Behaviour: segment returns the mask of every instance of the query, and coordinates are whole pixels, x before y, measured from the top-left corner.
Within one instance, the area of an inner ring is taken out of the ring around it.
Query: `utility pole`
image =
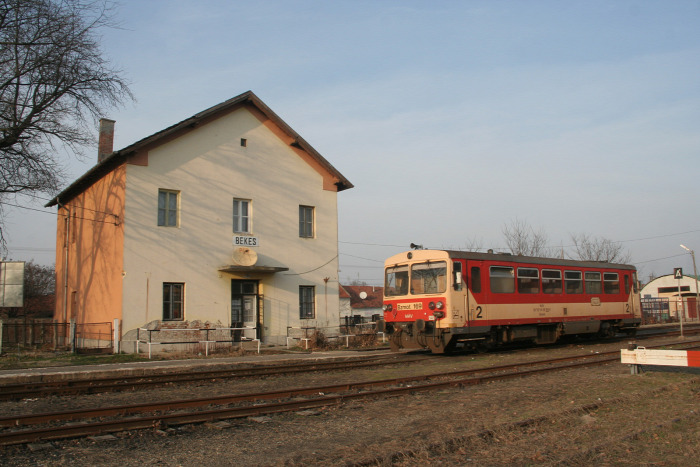
[[[700,305],[700,294],[698,284],[698,278],[694,253],[694,250],[692,250],[682,244],[681,243],[680,247],[686,250],[690,253],[692,259],[693,265],[694,274],[696,286],[696,317],[700,317],[698,312],[698,308]]]

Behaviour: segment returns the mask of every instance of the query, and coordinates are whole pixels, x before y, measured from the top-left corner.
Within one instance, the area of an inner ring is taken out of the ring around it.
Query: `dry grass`
[[[695,465],[700,457],[700,381],[697,375],[655,372],[631,376],[627,365],[612,364],[486,384],[370,401],[359,401],[319,410],[317,415],[307,416],[291,413],[274,416],[266,424],[248,420],[233,421],[230,429],[218,430],[202,425],[163,434],[139,431],[111,443],[82,440],[57,443],[53,449],[33,453],[17,448],[0,453],[6,465],[111,465],[123,467],[134,465],[397,465],[401,466],[434,465],[653,465],[682,466]],[[585,349],[557,349],[430,360],[427,368],[417,364],[399,368],[401,372],[429,373],[456,368],[497,365],[518,360],[535,360]],[[242,390],[249,386],[297,387],[323,380],[368,380],[395,370],[388,368],[282,377],[251,381],[227,381],[221,390]],[[182,398],[187,390],[200,394],[206,389],[201,385],[194,387],[179,386],[170,389]],[[102,394],[101,403],[116,403]],[[586,346],[592,354],[603,349]],[[141,400],[146,394],[134,393]]]

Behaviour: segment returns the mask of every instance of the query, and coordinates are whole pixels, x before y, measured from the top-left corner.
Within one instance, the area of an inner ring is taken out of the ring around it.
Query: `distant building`
[[[342,318],[360,316],[364,322],[372,321],[378,316],[383,316],[382,306],[383,304],[383,288],[375,286],[363,286],[341,285],[340,295],[341,309],[340,314]]]
[[[250,90],[117,151],[113,151],[114,121],[101,120],[98,163],[46,205],[58,207],[55,319],[60,322],[94,323],[120,320],[125,351],[133,351],[137,328],[161,328],[240,327],[253,328],[264,343],[284,344],[288,327],[338,327],[339,314],[337,193],[354,186]]]
[[[684,276],[679,280],[675,278],[673,274],[669,274],[654,279],[643,287],[640,292],[642,301],[663,301],[668,300],[668,311],[672,317],[679,317],[678,311],[682,304],[685,314],[686,319],[698,319],[697,306],[697,282],[695,278],[690,276]]]

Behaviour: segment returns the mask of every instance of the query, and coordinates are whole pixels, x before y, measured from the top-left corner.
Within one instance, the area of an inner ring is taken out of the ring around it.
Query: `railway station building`
[[[339,323],[338,240],[338,192],[354,187],[346,178],[250,90],[114,152],[113,145],[115,121],[101,120],[98,163],[46,204],[57,207],[56,293],[55,322],[116,323],[122,352],[136,351],[137,341],[156,330],[218,329],[271,344],[284,344],[289,328],[338,327]]]

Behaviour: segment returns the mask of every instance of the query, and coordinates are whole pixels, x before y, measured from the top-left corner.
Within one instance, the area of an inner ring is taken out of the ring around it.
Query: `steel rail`
[[[436,357],[428,356],[408,358],[403,358],[399,355],[388,357],[384,356],[370,357],[330,362],[297,363],[289,365],[275,365],[247,368],[233,368],[177,373],[130,375],[91,379],[45,382],[19,383],[0,386],[0,400],[16,400],[31,397],[54,395],[85,394],[126,390],[146,386],[153,386],[171,383],[192,382],[207,380],[240,378],[303,373],[317,371],[326,371],[382,365],[409,363]]]
[[[407,363],[432,358],[441,358],[434,356],[425,356],[401,359],[399,355],[388,356],[383,355],[350,359],[345,359],[340,362],[324,362],[298,363],[286,365],[272,365],[260,367],[242,368],[233,368],[186,372],[170,373],[156,373],[136,375],[128,375],[90,379],[75,379],[64,381],[21,383],[16,384],[0,385],[0,400],[16,400],[32,397],[42,397],[50,395],[62,395],[89,394],[127,390],[178,382],[183,383],[209,380],[278,375],[351,368],[364,367],[389,364],[388,360],[396,359],[395,364]],[[637,339],[655,338],[661,335],[678,335],[679,331],[673,331],[653,334],[649,336],[637,337]]]
[[[510,365],[514,371],[480,377],[470,377],[453,380],[433,382],[419,385],[408,385],[356,393],[323,395],[309,399],[241,407],[212,409],[188,413],[165,414],[93,423],[76,424],[60,427],[41,428],[34,430],[8,431],[0,434],[0,445],[19,444],[44,439],[56,439],[99,434],[136,429],[203,422],[246,417],[336,405],[346,401],[364,398],[386,397],[458,386],[476,385],[488,382],[516,378],[549,372],[608,363],[619,359],[619,352],[607,352],[614,355],[599,354],[592,360],[590,355],[578,356],[582,361],[552,366],[553,363],[574,359],[576,357],[567,357],[530,363],[550,366],[526,370],[519,369],[520,365]],[[416,381],[417,378],[406,377],[397,379],[323,387],[348,390],[362,386],[369,387],[402,384],[408,381]],[[297,390],[282,391],[290,397],[319,393],[321,388],[304,388]],[[469,370],[428,376],[445,377],[470,371]],[[484,369],[475,369],[476,372],[501,370],[507,366]],[[104,412],[100,416],[107,416]]]
[[[256,393],[231,394],[222,396],[146,403],[58,412],[51,412],[14,416],[0,417],[0,427],[37,424],[60,420],[73,420],[98,417],[124,415],[156,411],[164,411],[206,406],[289,398],[295,397],[355,390],[371,387],[378,387],[428,381],[443,378],[450,378],[511,371],[517,371],[523,368],[559,364],[572,361],[591,360],[596,362],[584,362],[571,365],[571,367],[583,366],[597,362],[602,364],[619,358],[619,350],[592,355],[588,354],[490,367],[460,370],[455,371],[358,382],[299,388],[294,388]]]

